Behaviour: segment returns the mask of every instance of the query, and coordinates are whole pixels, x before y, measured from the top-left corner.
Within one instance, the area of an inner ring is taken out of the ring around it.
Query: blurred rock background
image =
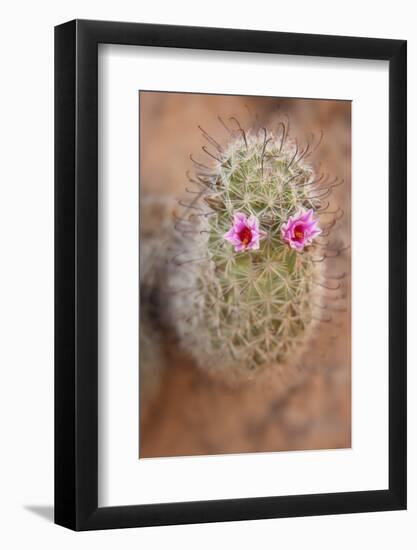
[[[150,351],[140,340],[140,457],[145,457],[341,448],[351,447],[351,365],[350,296],[350,250],[329,261],[331,272],[347,273],[343,283],[346,300],[346,310],[334,314],[331,322],[320,323],[320,331],[307,353],[301,359],[311,373],[302,383],[282,395],[278,390],[279,380],[271,373],[266,372],[249,383],[231,387],[197,369],[190,358],[183,354],[163,321],[164,300],[170,299],[164,288],[164,258],[168,257],[170,233],[174,230],[172,218],[177,199],[183,197],[187,184],[186,171],[192,169],[189,153],[206,163],[207,158],[200,148],[205,142],[198,128],[199,124],[221,144],[229,136],[218,120],[218,115],[233,128],[231,117],[236,117],[244,128],[262,125],[272,129],[287,115],[290,122],[290,135],[303,143],[314,134],[317,138],[322,130],[324,135],[321,145],[310,159],[318,170],[344,179],[345,184],[336,188],[330,198],[331,205],[340,206],[345,213],[333,233],[333,241],[340,246],[350,245],[351,163],[351,104],[347,101],[335,101],[149,92],[140,92],[140,150],[141,312],[141,326],[147,342],[154,335],[155,349]]]

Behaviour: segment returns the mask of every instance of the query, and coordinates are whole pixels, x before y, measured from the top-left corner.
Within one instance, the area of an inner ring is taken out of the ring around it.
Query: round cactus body
[[[276,133],[263,128],[256,132],[246,131],[241,128],[231,133],[228,145],[222,146],[203,131],[213,150],[203,148],[210,156],[210,162],[205,164],[195,161],[196,171],[191,180],[197,187],[189,204],[182,204],[185,208],[177,224],[177,252],[174,257],[170,285],[173,297],[172,320],[184,348],[190,352],[201,367],[208,369],[231,370],[248,373],[266,365],[285,364],[300,353],[309,339],[323,303],[324,287],[323,280],[326,238],[331,224],[325,222],[326,198],[338,182],[327,183],[326,178],[317,176],[307,160],[315,146],[310,143],[301,148],[288,137],[288,127],[281,122]]]
[[[141,206],[140,215],[141,221],[140,270],[140,298],[139,317],[140,321],[139,340],[139,373],[141,424],[145,423],[149,415],[159,391],[164,368],[166,364],[165,350],[162,325],[163,321],[161,313],[163,301],[162,290],[166,285],[166,266],[168,235],[171,228],[171,212],[174,200],[170,197],[159,197],[151,195],[141,196]]]

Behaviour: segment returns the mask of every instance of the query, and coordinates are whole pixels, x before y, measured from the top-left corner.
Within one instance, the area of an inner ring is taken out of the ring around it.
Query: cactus
[[[140,405],[141,415],[141,422],[144,423],[148,416],[160,388],[161,380],[166,363],[162,325],[161,310],[161,304],[162,298],[160,289],[165,287],[165,270],[167,251],[167,236],[171,227],[172,198],[168,197],[159,197],[151,195],[143,195],[140,201],[141,236],[140,244],[140,312],[139,349]]]
[[[307,141],[302,148],[289,135],[289,124],[281,121],[274,132],[261,127],[258,131],[243,129],[237,119],[232,119],[238,130],[231,129],[219,118],[229,133],[228,143],[222,145],[200,128],[210,147],[202,147],[210,160],[204,164],[191,157],[195,170],[189,178],[195,188],[186,190],[194,197],[190,202],[179,201],[183,210],[177,219],[176,248],[170,278],[172,297],[171,319],[183,348],[192,354],[198,365],[205,369],[248,374],[268,365],[287,365],[297,357],[310,339],[318,322],[328,320],[322,315],[329,311],[325,298],[341,285],[327,279],[323,260],[340,252],[331,248],[326,238],[342,211],[329,212],[326,199],[340,180],[317,175],[308,160],[323,138]]]

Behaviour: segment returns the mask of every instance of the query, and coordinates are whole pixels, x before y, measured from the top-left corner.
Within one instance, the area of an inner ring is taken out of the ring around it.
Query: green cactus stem
[[[322,136],[301,146],[288,136],[288,124],[281,122],[275,130],[244,130],[236,119],[231,119],[238,130],[229,129],[229,141],[223,146],[201,129],[210,147],[202,147],[210,159],[205,163],[192,159],[195,169],[190,179],[194,187],[186,189],[192,196],[191,202],[180,201],[182,211],[177,220],[176,241],[169,284],[172,292],[171,320],[182,345],[203,369],[232,370],[248,373],[271,364],[287,365],[304,349],[318,323],[327,319],[326,295],[339,291],[340,281],[327,279],[324,262],[327,257],[341,252],[330,248],[328,234],[343,211],[329,212],[327,198],[340,180],[317,175],[308,159],[321,141]],[[290,218],[306,212],[310,213],[321,233],[302,246],[297,246],[305,236],[302,228],[295,231],[294,241],[286,240],[282,230]],[[236,234],[245,247],[251,238],[253,246],[238,250],[224,236],[231,231],[237,212],[243,218],[256,220],[260,238],[257,244],[252,230],[245,228]]]

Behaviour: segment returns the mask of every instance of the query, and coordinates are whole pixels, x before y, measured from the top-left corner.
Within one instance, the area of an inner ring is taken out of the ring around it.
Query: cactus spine
[[[171,318],[183,347],[191,353],[202,368],[249,372],[270,364],[286,364],[300,352],[311,334],[324,303],[325,290],[323,261],[326,255],[326,237],[333,222],[326,223],[326,198],[339,180],[328,183],[326,178],[317,176],[307,159],[322,139],[315,143],[307,142],[302,148],[288,136],[288,125],[281,122],[275,132],[262,128],[258,131],[244,130],[234,118],[238,130],[230,130],[229,142],[223,146],[201,129],[211,148],[203,147],[210,159],[207,165],[194,160],[195,172],[191,178],[196,190],[188,189],[193,198],[184,208],[177,222],[177,240],[170,285],[173,295]],[[296,212],[313,211],[323,233],[302,250],[294,250],[283,238],[282,227]],[[236,213],[255,218],[263,235],[258,248],[238,251],[225,238]]]

